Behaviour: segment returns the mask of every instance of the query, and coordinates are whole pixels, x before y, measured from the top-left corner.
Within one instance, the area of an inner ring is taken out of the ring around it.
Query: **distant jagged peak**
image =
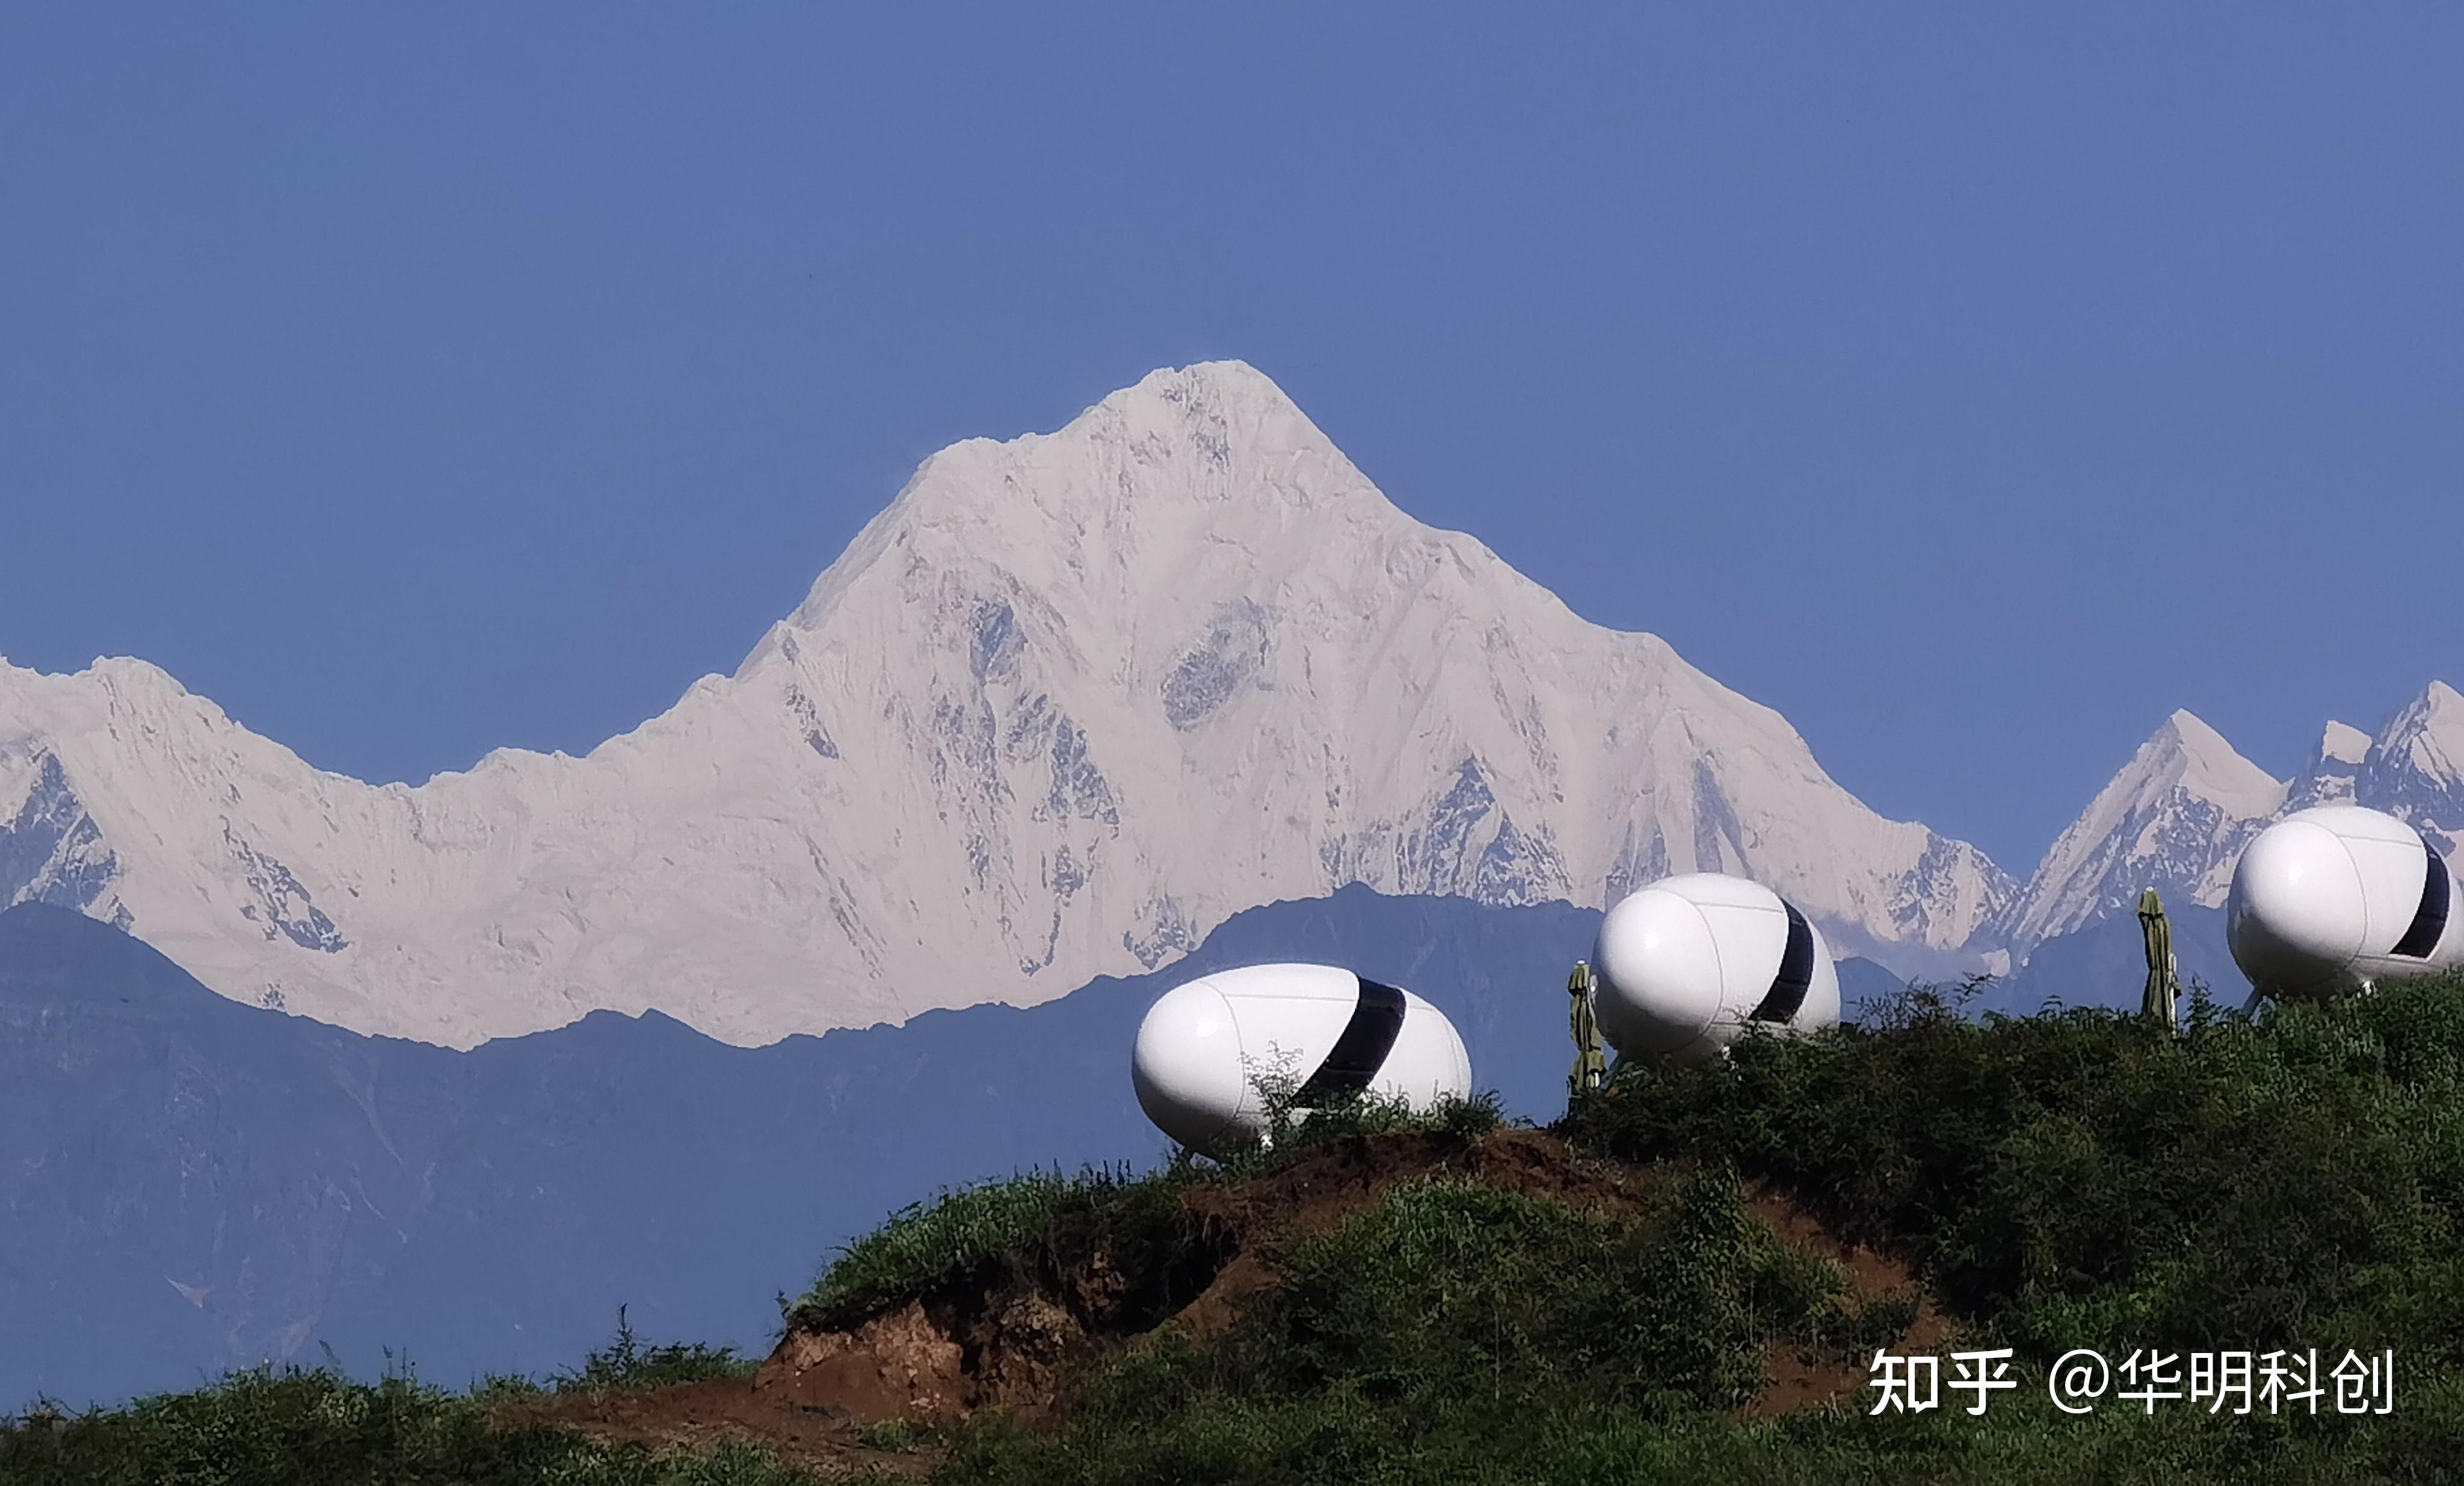
[[[2290,788],[2287,804],[2289,810],[2354,801],[2357,775],[2375,743],[2368,733],[2336,720],[2326,722],[2311,765]]]
[[[69,726],[106,730],[125,723],[148,732],[166,725],[184,734],[193,731],[214,735],[236,731],[236,726],[213,699],[189,692],[175,676],[151,662],[130,656],[99,656],[75,673],[48,673],[13,665],[0,657],[0,734],[39,720],[51,727]]]
[[[2433,680],[2387,723],[2375,742],[2376,763],[2394,764],[2400,761],[2421,774],[2445,782],[2464,782],[2464,696],[2444,681]]]
[[[2131,765],[2107,787],[2108,792],[2135,782],[2142,792],[2151,787],[2180,787],[2194,796],[2235,808],[2239,813],[2254,814],[2273,810],[2280,802],[2285,785],[2238,752],[2217,730],[2189,710],[2176,710],[2139,749]]]
[[[2371,736],[2363,730],[2339,721],[2330,720],[2325,725],[2316,751],[2315,764],[2321,766],[2333,764],[2357,765],[2364,762],[2373,743]]]
[[[2023,892],[1982,931],[2023,953],[2048,937],[2065,933],[2131,901],[2146,887],[2206,904],[2221,901],[2225,881],[2219,861],[2229,866],[2243,841],[2282,808],[2288,787],[2240,754],[2219,732],[2190,711],[2177,710],[2148,738],[2049,850]]]
[[[2407,710],[2410,712],[2418,711],[2425,716],[2434,715],[2442,721],[2443,725],[2464,725],[2464,695],[2442,679],[2432,679]]]
[[[2442,853],[2464,849],[2464,698],[2444,681],[2432,681],[2373,737],[2343,721],[2326,722],[2310,764],[2289,786],[2277,783],[2191,714],[2178,711],[2141,749],[2056,844],[2011,910],[1986,926],[2023,953],[2040,941],[2123,907],[2140,885],[2182,891],[2202,904],[2220,903],[2241,848],[2257,830],[2284,813],[2320,805],[2355,804],[2390,813],[2414,825]]]
[[[1515,569],[1472,535],[1424,524],[1393,503],[1265,373],[1230,360],[1155,371],[1089,407],[1055,432],[963,441],[933,455],[819,580],[782,629],[824,636],[859,589],[950,584],[1002,601],[1018,590],[1059,604],[1059,621],[1078,603],[1104,616],[1111,633],[1152,639],[1182,615],[1245,600],[1277,610],[1359,616],[1459,611],[1482,624],[1505,621],[1525,639],[1563,643],[1582,621],[1551,590]],[[1666,648],[1643,635],[1598,630],[1635,662],[1649,668]],[[780,647],[776,632],[753,652],[744,670]]]
[[[1473,539],[1422,526],[1395,506],[1269,377],[1243,361],[1221,361],[1156,370],[1098,401],[1054,432],[962,440],[926,458],[894,499],[820,577],[788,625],[817,631],[857,581],[894,550],[929,562],[974,556],[1019,564],[1031,579],[1091,582],[1145,566],[1150,576],[1169,577],[1169,566],[1223,555],[1227,547],[1284,557],[1426,536],[1442,537],[1487,554]]]
[[[2464,697],[2443,681],[2433,681],[2381,730],[2364,762],[2354,772],[2353,798],[2356,803],[2391,813],[2416,827],[2438,851],[2452,854],[2464,848]]]
[[[191,695],[176,677],[153,663],[132,656],[97,656],[82,670],[73,673],[47,673],[11,664],[5,656],[0,656],[0,686],[58,685],[69,682],[87,689],[131,698],[178,699]]]

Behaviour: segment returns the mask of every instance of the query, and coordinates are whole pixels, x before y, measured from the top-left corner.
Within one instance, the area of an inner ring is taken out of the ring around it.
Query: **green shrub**
[[[1092,1169],[1073,1177],[1057,1173],[1033,1173],[948,1191],[929,1204],[910,1205],[871,1233],[847,1246],[787,1313],[790,1325],[833,1326],[920,1295],[935,1283],[1011,1251],[1028,1247],[1069,1219],[1133,1218],[1149,1228],[1164,1223],[1189,1172],[1184,1164],[1141,1179],[1122,1171]]]
[[[1838,1273],[1785,1249],[1742,1209],[1732,1178],[1706,1170],[1671,1183],[1651,1213],[1624,1220],[1577,1211],[1558,1202],[1448,1177],[1411,1179],[1330,1231],[1294,1242],[1276,1258],[1282,1283],[1259,1295],[1227,1334],[1202,1347],[1168,1333],[1126,1359],[1094,1385],[1060,1434],[1037,1437],[986,1426],[961,1439],[951,1479],[1023,1479],[1338,1481],[1372,1478],[1407,1455],[1442,1456],[1450,1466],[1531,1451],[1572,1410],[1664,1421],[1741,1404],[1758,1388],[1768,1346],[1835,1347],[1859,1332]]]
[[[759,1369],[758,1362],[738,1356],[732,1347],[691,1343],[644,1345],[629,1324],[627,1306],[619,1306],[617,1335],[607,1347],[589,1353],[580,1370],[558,1373],[553,1384],[559,1391],[637,1390],[702,1381],[750,1379]],[[490,1386],[495,1391],[503,1391],[505,1381],[495,1380]]]
[[[1449,1146],[1467,1147],[1506,1123],[1498,1095],[1488,1090],[1467,1098],[1444,1098],[1429,1110],[1417,1109],[1403,1098],[1358,1094],[1305,1107],[1294,1102],[1290,1086],[1263,1078],[1257,1081],[1269,1123],[1265,1139],[1252,1146],[1227,1153],[1206,1164],[1210,1175],[1224,1180],[1246,1180],[1289,1164],[1309,1153],[1347,1139],[1409,1134],[1430,1135]]]
[[[1749,1037],[1728,1057],[1698,1068],[1625,1065],[1604,1094],[1581,1102],[1565,1127],[1577,1142],[1628,1161],[1719,1160],[1781,1186],[1855,1235],[1907,1253],[1954,1309],[2021,1343],[2057,1351],[2073,1345],[2387,1346],[2452,1356],[2464,1279],[2456,1239],[2464,1213],[2463,994],[2443,982],[2325,1005],[2276,1007],[2256,1022],[2199,1005],[2178,1037],[2132,1017],[2089,1010],[1969,1022],[1941,1006],[1806,1040]]]
[[[1090,1169],[1075,1176],[1038,1171],[956,1189],[895,1212],[882,1228],[846,1247],[805,1294],[785,1308],[790,1325],[839,1325],[925,1293],[934,1286],[1003,1255],[1026,1255],[1073,1224],[1102,1231],[1115,1267],[1130,1272],[1169,1262],[1173,1251],[1197,1241],[1178,1219],[1178,1200],[1190,1183],[1252,1179],[1341,1139],[1418,1131],[1466,1146],[1504,1122],[1495,1094],[1444,1101],[1432,1111],[1415,1111],[1401,1101],[1359,1097],[1303,1111],[1271,1085],[1267,1091],[1271,1123],[1268,1141],[1218,1162],[1184,1157],[1141,1178],[1122,1169]]]

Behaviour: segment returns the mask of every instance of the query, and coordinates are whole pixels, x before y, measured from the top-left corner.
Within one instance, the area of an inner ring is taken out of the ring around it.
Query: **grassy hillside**
[[[1757,1038],[1703,1069],[1627,1068],[1548,1135],[1492,1132],[1493,1113],[1470,1106],[1419,1130],[1372,1110],[1309,1121],[1243,1161],[977,1187],[903,1215],[847,1252],[788,1312],[815,1355],[908,1327],[944,1342],[950,1396],[976,1407],[957,1422],[842,1427],[858,1450],[770,1453],[699,1435],[635,1445],[584,1437],[504,1386],[465,1396],[314,1377],[258,1378],[77,1420],[30,1419],[0,1432],[0,1481],[777,1481],[830,1470],[969,1482],[2448,1480],[2464,1455],[2464,985],[2453,981],[2247,1020],[2198,1005],[2179,1037],[2103,1011],[1969,1020],[1945,996],[1911,993],[1861,1027],[1795,1044]],[[2063,1415],[2045,1397],[2045,1365],[2068,1348],[2204,1350],[2395,1351],[2391,1414],[2211,1413],[2184,1400]],[[1869,1416],[1864,1361],[1878,1345],[1912,1351],[2010,1345],[2020,1386],[1973,1418],[1954,1392],[1931,1414]],[[564,1382],[577,1397],[668,1381],[636,1352]],[[719,1379],[641,1395],[679,1402],[755,1385]],[[1847,1402],[1797,1408],[1825,1379]]]

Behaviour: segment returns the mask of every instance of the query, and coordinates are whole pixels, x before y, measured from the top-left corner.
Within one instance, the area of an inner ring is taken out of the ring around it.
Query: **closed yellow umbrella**
[[[2143,999],[2143,1015],[2170,1029],[2177,1025],[2177,1005],[2180,989],[2175,960],[2171,947],[2169,926],[2159,895],[2151,888],[2143,891],[2137,912],[2142,922],[2148,974]]]
[[[1570,1095],[1578,1096],[1598,1090],[1605,1080],[1607,1066],[1601,1038],[1593,1009],[1591,969],[1587,962],[1576,962],[1567,986],[1571,1000],[1570,1030],[1578,1052],[1570,1076]]]

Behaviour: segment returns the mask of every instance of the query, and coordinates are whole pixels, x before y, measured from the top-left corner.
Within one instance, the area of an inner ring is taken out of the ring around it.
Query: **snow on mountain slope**
[[[2152,886],[2167,897],[2211,905],[2221,902],[2241,846],[2282,808],[2287,787],[2237,753],[2214,729],[2188,711],[2175,711],[2049,850],[2023,891],[1984,931],[2020,952],[2121,908],[2134,908],[2141,891]]]
[[[2443,681],[2434,681],[2383,729],[2354,771],[2354,796],[2361,804],[2388,812],[2414,825],[2440,852],[2453,855],[2464,848],[2464,697]]]
[[[2353,803],[2360,765],[2366,760],[2373,741],[2367,732],[2332,719],[2325,726],[2310,765],[2291,786],[2286,804],[2287,811],[2322,805]]]
[[[1155,373],[1049,435],[963,442],[932,457],[730,677],[705,676],[667,713],[577,759],[507,750],[417,787],[374,787],[312,768],[141,661],[110,660],[69,677],[0,666],[0,901],[35,897],[124,923],[220,992],[369,1031],[458,1045],[565,1023],[594,1008],[658,1009],[730,1041],[752,1042],[995,999],[1026,1004],[1177,958],[1235,911],[1360,882],[1382,891],[1599,905],[1639,879],[1697,867],[1749,871],[1815,913],[1843,948],[1911,967],[1944,965],[2010,894],[2011,882],[1974,848],[1873,813],[1832,781],[1780,715],[1719,686],[1655,637],[1592,626],[1469,537],[1421,526],[1392,505],[1262,373],[1230,362]]]
[[[2004,943],[2023,955],[2040,942],[2132,905],[2146,885],[2210,907],[2222,904],[2242,846],[2267,823],[2314,805],[2352,803],[2391,813],[2415,825],[2446,855],[2464,848],[2464,699],[2444,682],[2433,682],[2373,737],[2345,723],[2329,721],[2310,766],[2288,787],[2238,755],[2218,734],[2187,712],[2176,712],[2056,843],[2024,889],[1984,929],[1979,943]]]

